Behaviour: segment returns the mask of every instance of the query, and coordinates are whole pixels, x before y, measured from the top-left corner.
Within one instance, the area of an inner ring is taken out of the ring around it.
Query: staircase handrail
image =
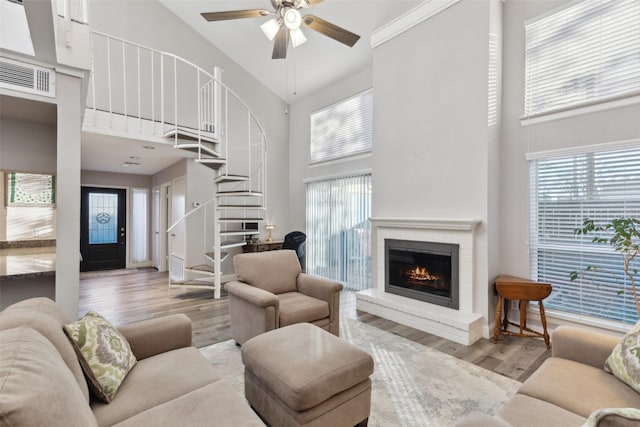
[[[230,93],[247,111],[255,121],[259,128],[260,132],[264,137],[264,145],[267,147],[266,134],[262,125],[253,112],[246,103],[239,95],[223,82],[201,67],[188,60],[174,54],[156,49],[140,44],[129,41],[119,37],[115,36],[96,30],[92,30],[91,33],[105,38],[110,39],[138,48],[144,49],[155,53],[162,56],[167,56],[183,63],[206,75],[210,80],[218,84]],[[95,85],[93,89],[94,94],[93,99],[93,108],[95,111]],[[208,80],[203,86],[209,83]]]
[[[204,208],[215,201],[215,197],[203,203],[191,210],[173,223],[172,225],[168,227],[167,232],[168,233],[172,231],[177,225],[196,212]]]

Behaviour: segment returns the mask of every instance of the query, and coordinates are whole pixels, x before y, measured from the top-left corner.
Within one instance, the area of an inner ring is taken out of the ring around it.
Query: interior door
[[[97,188],[93,187],[82,187],[81,198],[81,242],[80,246],[82,258],[80,265],[81,271],[89,271],[125,268],[126,264],[126,189]]]
[[[160,238],[160,187],[154,187],[152,190],[152,243],[153,265],[158,271],[162,271],[161,266]]]

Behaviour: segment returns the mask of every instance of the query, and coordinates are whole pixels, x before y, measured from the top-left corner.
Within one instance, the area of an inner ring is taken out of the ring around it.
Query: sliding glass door
[[[307,259],[307,273],[341,281],[348,289],[359,290],[370,288],[371,267],[371,232],[369,219],[371,214],[371,174],[366,174],[312,182],[307,184]]]

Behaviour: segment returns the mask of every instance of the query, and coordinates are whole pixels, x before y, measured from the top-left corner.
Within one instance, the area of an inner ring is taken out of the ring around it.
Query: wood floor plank
[[[228,296],[223,291],[221,299],[214,299],[212,291],[200,290],[173,289],[171,298],[168,293],[168,275],[151,268],[80,273],[79,311],[82,315],[89,310],[96,310],[117,326],[137,321],[178,313],[185,313],[193,321],[193,345],[201,347],[231,339]],[[443,352],[476,365],[519,381],[525,380],[551,355],[541,340],[506,336],[501,336],[497,344],[483,338],[470,346],[465,346],[389,320],[356,310],[355,292],[344,290],[341,296],[341,315],[358,320],[369,325]]]

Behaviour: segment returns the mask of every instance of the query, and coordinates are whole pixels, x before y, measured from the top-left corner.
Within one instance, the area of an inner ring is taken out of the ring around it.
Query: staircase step
[[[202,130],[203,131],[198,132],[198,130],[193,128],[189,128],[181,126],[177,126],[177,128],[173,127],[167,130],[163,135],[166,138],[175,138],[176,133],[179,139],[194,141],[205,141],[213,143],[217,143],[220,141],[216,138],[214,133]]]
[[[174,148],[182,149],[190,152],[199,153],[212,156],[218,158],[222,155],[214,149],[215,148],[212,143],[204,142],[201,144],[189,142],[189,143],[180,143],[174,144]]]
[[[231,231],[223,231],[219,232],[220,236],[242,236],[259,235],[260,233],[259,231],[253,230],[233,230]]]
[[[222,249],[226,249],[244,246],[248,243],[245,241],[225,241],[221,243],[220,248]]]
[[[204,254],[206,255],[205,256],[213,262],[215,261],[215,253],[213,252],[208,252]],[[229,254],[225,251],[221,251],[220,254],[220,261],[223,262],[227,258]]]
[[[217,208],[219,210],[266,210],[266,207],[262,205],[218,205]]]
[[[211,266],[207,264],[199,264],[201,265],[197,265],[185,268],[185,271],[192,271],[200,273],[211,274],[215,274],[214,268]]]
[[[241,182],[250,180],[250,177],[246,176],[236,175],[221,175],[214,180],[214,183],[219,184],[234,182]]]
[[[195,159],[195,162],[200,163],[206,166],[216,170],[222,167],[226,164],[226,159],[216,158],[218,159],[201,158],[203,159]]]
[[[263,192],[249,191],[238,190],[234,191],[233,190],[231,191],[220,191],[216,193],[216,196],[220,197],[233,196],[244,196],[259,197],[263,196]]]
[[[257,222],[264,221],[264,218],[233,218],[229,217],[231,218],[221,218],[220,217],[219,222],[224,223],[236,223],[253,222]]]

